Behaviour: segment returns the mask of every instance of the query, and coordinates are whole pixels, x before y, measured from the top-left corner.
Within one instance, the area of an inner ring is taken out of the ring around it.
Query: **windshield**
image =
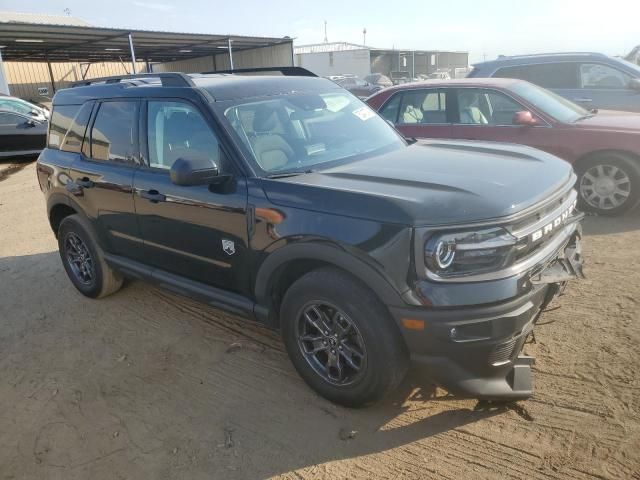
[[[619,58],[614,59],[617,60],[624,64],[627,67],[631,69],[638,75],[640,75],[640,66],[625,59]]]
[[[328,163],[366,157],[389,149],[400,148],[405,145],[400,136],[388,124],[366,105],[347,92],[333,92],[316,94],[295,94],[238,102],[224,110],[224,115],[259,167],[268,174],[292,171],[306,171]]]
[[[4,99],[0,98],[0,110],[7,110],[26,115],[28,115],[33,111],[38,109],[27,102],[17,99]]]
[[[589,111],[550,91],[527,82],[517,82],[507,88],[518,95],[534,106],[553,118],[561,122],[568,123],[572,123],[584,117],[589,115]]]

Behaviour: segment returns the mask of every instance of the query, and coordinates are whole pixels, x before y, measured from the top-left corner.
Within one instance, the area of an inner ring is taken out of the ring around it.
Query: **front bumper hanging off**
[[[514,400],[527,398],[533,394],[531,366],[535,361],[532,357],[521,355],[522,348],[542,313],[553,299],[560,293],[569,280],[583,278],[580,242],[581,233],[579,227],[563,250],[553,259],[533,272],[529,280],[531,287],[528,292],[509,301],[488,306],[447,309],[413,309],[390,309],[402,327],[402,318],[418,318],[424,321],[424,330],[402,330],[414,364],[425,369],[429,377],[453,393],[468,397],[491,400]]]

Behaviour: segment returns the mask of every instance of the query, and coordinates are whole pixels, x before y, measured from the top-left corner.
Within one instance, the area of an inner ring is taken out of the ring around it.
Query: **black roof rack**
[[[191,87],[195,86],[193,81],[187,74],[176,72],[164,72],[160,73],[144,73],[96,78],[75,82],[70,87],[86,86],[101,83],[108,84],[119,83],[125,80],[136,79],[140,80],[159,79],[163,87]]]
[[[279,72],[284,76],[296,76],[317,77],[317,75],[306,69],[301,67],[291,66],[285,66],[281,67],[268,67],[248,68],[225,70],[218,70],[202,72],[204,74],[240,74],[251,73],[274,72]]]

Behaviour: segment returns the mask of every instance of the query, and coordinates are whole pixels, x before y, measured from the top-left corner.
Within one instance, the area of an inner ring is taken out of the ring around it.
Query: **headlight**
[[[430,271],[442,277],[451,277],[469,275],[501,270],[513,264],[516,257],[516,238],[502,228],[490,228],[490,229],[433,235],[425,244],[425,264]]]

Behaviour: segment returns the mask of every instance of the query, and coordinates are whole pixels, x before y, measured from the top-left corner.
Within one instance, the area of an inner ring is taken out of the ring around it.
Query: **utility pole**
[[[366,26],[363,30],[363,46],[367,45],[366,44],[366,37],[367,31]]]
[[[324,20],[324,43],[328,43],[327,30],[327,22],[328,21]]]

